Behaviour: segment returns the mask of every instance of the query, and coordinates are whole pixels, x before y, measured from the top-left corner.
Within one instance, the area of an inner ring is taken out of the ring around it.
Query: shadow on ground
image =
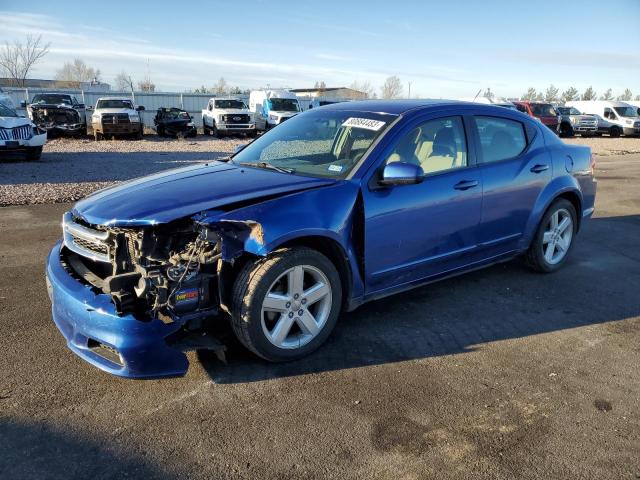
[[[594,219],[588,223],[579,237],[569,260],[563,269],[553,274],[532,273],[519,259],[366,304],[352,313],[343,313],[333,334],[327,343],[312,355],[299,361],[280,364],[271,364],[258,359],[239,345],[226,325],[220,327],[216,333],[228,347],[228,366],[218,362],[209,352],[198,352],[198,358],[215,383],[237,383],[420,359],[443,355],[465,354],[488,343],[621,320],[640,315],[640,302],[628,301],[640,290],[640,253],[631,258],[626,252],[637,252],[632,243],[640,240],[640,215]],[[595,248],[617,233],[617,245],[609,243],[610,249]]]
[[[178,478],[164,472],[140,454],[122,451],[118,445],[111,440],[102,439],[97,435],[79,434],[43,423],[3,418],[0,422],[0,443],[2,451],[0,455],[0,478],[8,480],[13,479],[67,479],[74,478],[97,479],[128,478],[168,479]]]

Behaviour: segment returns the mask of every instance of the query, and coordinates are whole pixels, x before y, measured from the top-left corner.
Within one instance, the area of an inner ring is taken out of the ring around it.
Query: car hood
[[[94,113],[104,114],[105,113],[109,114],[124,113],[130,114],[132,115],[137,114],[137,111],[131,109],[121,108],[101,108],[103,109],[98,109],[94,110]]]
[[[31,121],[29,119],[22,117],[0,117],[0,127],[5,128],[13,128],[26,125],[31,125]]]
[[[216,114],[235,115],[246,115],[250,114],[249,110],[245,109],[215,109]]]
[[[72,105],[64,104],[55,104],[40,103],[36,104],[32,104],[28,105],[29,108],[34,109],[54,109],[52,108],[61,109],[66,109],[75,110],[75,109]]]
[[[242,206],[251,201],[259,202],[263,199],[294,192],[334,184],[335,180],[313,178],[255,168],[247,168],[220,162],[214,162],[167,171],[128,182],[117,186],[99,191],[77,203],[73,210],[74,214],[90,224],[120,226],[137,226],[161,224],[208,210],[242,202]]]

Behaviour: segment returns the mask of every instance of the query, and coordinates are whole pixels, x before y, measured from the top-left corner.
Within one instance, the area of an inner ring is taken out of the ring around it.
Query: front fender
[[[298,192],[227,212],[216,210],[202,213],[195,220],[217,234],[221,238],[222,248],[222,260],[231,261],[246,252],[258,256],[266,256],[283,244],[306,237],[323,237],[340,245],[348,260],[352,274],[352,296],[358,296],[363,290],[362,280],[359,272],[358,259],[354,242],[354,218],[359,191],[359,184],[351,181],[342,181],[329,186]]]
[[[569,192],[578,196],[580,205],[584,202],[578,181],[572,175],[564,175],[552,179],[540,193],[532,210],[526,225],[524,233],[521,239],[521,247],[523,250],[528,248],[534,236],[540,222],[544,214],[553,201],[559,196]],[[578,221],[580,221],[582,212],[580,208],[576,213],[578,217]]]

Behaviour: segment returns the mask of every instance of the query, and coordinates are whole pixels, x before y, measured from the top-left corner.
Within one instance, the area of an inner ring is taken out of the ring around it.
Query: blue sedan
[[[424,100],[347,102],[317,108],[294,117],[242,148],[225,162],[216,162],[168,171],[100,191],[77,203],[63,218],[63,239],[52,249],[47,262],[47,277],[54,321],[74,353],[111,374],[135,378],[183,375],[188,367],[183,345],[197,343],[215,322],[229,321],[242,345],[268,361],[295,360],[315,350],[329,337],[342,311],[351,311],[365,302],[520,256],[537,272],[553,272],[564,265],[581,225],[593,213],[596,188],[593,157],[588,147],[566,145],[541,123],[519,112],[493,106],[457,102]]]

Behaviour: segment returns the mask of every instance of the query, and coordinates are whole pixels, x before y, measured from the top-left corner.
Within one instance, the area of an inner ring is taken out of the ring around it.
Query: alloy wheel
[[[566,255],[571,244],[573,236],[573,223],[571,215],[566,209],[562,208],[555,211],[551,216],[544,232],[542,244],[543,255],[547,263],[554,265],[560,262]]]
[[[283,272],[272,284],[268,290],[262,304],[261,319],[263,332],[268,340],[277,347],[285,349],[297,349],[309,343],[320,333],[326,324],[331,311],[332,301],[332,294],[331,285],[325,274],[315,266],[307,265],[297,265]]]

